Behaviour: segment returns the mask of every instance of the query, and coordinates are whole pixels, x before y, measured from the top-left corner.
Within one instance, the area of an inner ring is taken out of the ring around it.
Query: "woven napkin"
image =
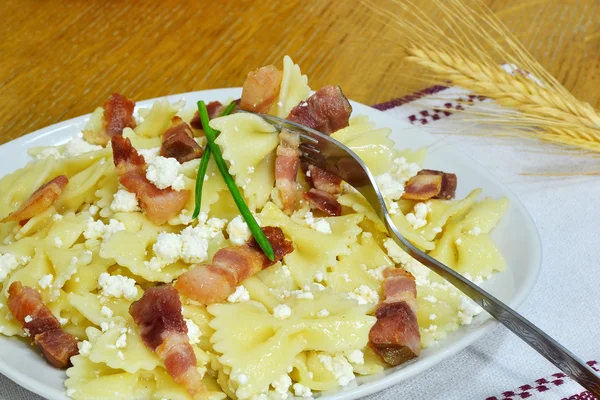
[[[594,159],[556,154],[556,148],[517,139],[505,140],[459,134],[474,131],[473,125],[456,116],[456,111],[484,103],[489,100],[455,87],[436,86],[417,93],[373,106],[393,117],[407,121],[437,135],[439,139],[447,142],[491,171],[517,195],[531,214],[539,230],[543,249],[542,271],[532,292],[519,309],[521,313],[576,354],[586,360],[600,360],[598,337],[600,330],[600,275],[597,271],[598,265],[600,214],[600,183],[597,177],[553,177],[527,176],[522,173],[543,172],[588,171],[594,169]],[[498,327],[468,348],[414,378],[371,396],[369,400],[421,399],[426,400],[505,400],[532,399],[593,400],[593,396],[567,377],[506,329]],[[42,399],[0,375],[0,400],[38,400]],[[596,361],[589,361],[590,365],[598,371]]]

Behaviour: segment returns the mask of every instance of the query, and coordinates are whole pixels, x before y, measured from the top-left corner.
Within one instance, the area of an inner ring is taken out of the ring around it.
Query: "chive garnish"
[[[194,211],[192,217],[193,219],[197,218],[200,212],[201,206],[201,201],[203,185],[208,165],[211,155],[211,151],[209,146],[206,147],[200,162],[198,172],[196,179],[195,192],[195,206]],[[224,110],[221,114],[221,116],[225,116],[230,114],[234,110],[235,106],[235,102],[231,102]],[[220,132],[213,130],[217,137]]]
[[[267,257],[274,262],[274,252],[270,243],[266,236],[256,221],[245,202],[233,178],[228,171],[226,164],[219,147],[215,142],[217,135],[217,131],[213,130],[209,125],[209,119],[206,104],[202,101],[198,101],[198,106],[200,117],[206,136],[208,145],[207,150],[209,149],[213,155],[218,168],[244,220],[246,221],[253,236]],[[202,177],[200,182],[203,182],[204,177]]]

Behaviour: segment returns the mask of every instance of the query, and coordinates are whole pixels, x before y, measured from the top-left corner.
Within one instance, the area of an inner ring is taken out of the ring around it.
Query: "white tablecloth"
[[[600,160],[555,154],[556,148],[544,145],[533,146],[526,140],[447,135],[438,132],[457,131],[463,126],[455,118],[442,115],[440,119],[416,113],[430,107],[432,102],[439,103],[440,92],[434,100],[426,98],[389,109],[385,111],[399,118],[409,118],[420,126],[419,117],[428,121],[424,128],[437,133],[441,140],[447,140],[491,171],[519,197],[531,214],[539,230],[543,247],[543,260],[542,271],[532,292],[519,309],[521,313],[584,360],[600,360],[599,332],[600,324],[600,177],[550,177],[526,176],[521,173],[581,171],[600,171]],[[564,384],[552,383],[553,375],[558,370],[503,327],[499,327],[470,347],[419,376],[373,396],[371,400],[414,399],[455,399],[520,398],[501,395],[508,391],[519,392],[518,388],[528,384],[532,386],[532,398],[555,399],[584,399],[588,397],[571,397],[585,390],[567,379],[560,379]],[[37,400],[41,398],[23,389],[0,374],[0,400]],[[545,377],[549,391],[538,392],[535,381]],[[441,93],[452,98],[453,91]]]

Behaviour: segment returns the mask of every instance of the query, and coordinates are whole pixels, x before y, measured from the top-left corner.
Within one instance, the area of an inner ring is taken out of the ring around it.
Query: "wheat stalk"
[[[415,17],[411,19],[401,19],[388,7],[368,1],[364,1],[384,23],[388,24],[402,36],[401,46],[407,60],[425,69],[425,76],[433,83],[451,83],[492,99],[501,105],[517,111],[499,117],[497,113],[475,110],[479,122],[488,122],[492,123],[505,122],[513,128],[519,128],[520,134],[549,142],[584,149],[600,153],[600,113],[589,104],[578,100],[541,66],[494,15],[478,1],[473,1],[471,6],[460,0],[431,0],[441,12],[443,18],[434,20],[425,14],[410,0],[391,0],[390,4]],[[515,73],[509,73],[501,67],[502,62],[519,67]],[[466,110],[463,114],[469,115],[470,111]]]

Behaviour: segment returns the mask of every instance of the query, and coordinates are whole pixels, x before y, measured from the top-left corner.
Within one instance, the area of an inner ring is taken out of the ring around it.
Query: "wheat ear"
[[[451,83],[492,99],[502,106],[518,111],[502,116],[512,128],[522,126],[521,133],[545,141],[600,152],[600,113],[589,104],[578,100],[541,66],[494,15],[491,11],[476,0],[467,5],[468,0],[432,0],[441,12],[442,17],[435,20],[426,15],[410,0],[390,0],[387,5],[366,0],[364,1],[384,23],[388,24],[403,37],[400,43],[407,60],[425,69],[424,75],[431,79],[431,83]],[[414,18],[400,20],[393,11],[395,6]],[[517,67],[517,73],[509,73],[500,66],[503,62]],[[497,124],[499,116],[490,112],[488,116],[491,123]],[[476,110],[479,123],[484,121],[485,111]]]
[[[600,152],[600,114],[587,103],[581,102],[571,96],[566,96],[541,86],[527,77],[509,74],[499,66],[487,66],[429,48],[413,48],[407,50],[409,60],[452,82],[456,85],[493,99],[500,105],[511,108],[538,119],[535,125],[543,127],[547,130],[535,133],[542,140],[581,147],[590,150]]]

